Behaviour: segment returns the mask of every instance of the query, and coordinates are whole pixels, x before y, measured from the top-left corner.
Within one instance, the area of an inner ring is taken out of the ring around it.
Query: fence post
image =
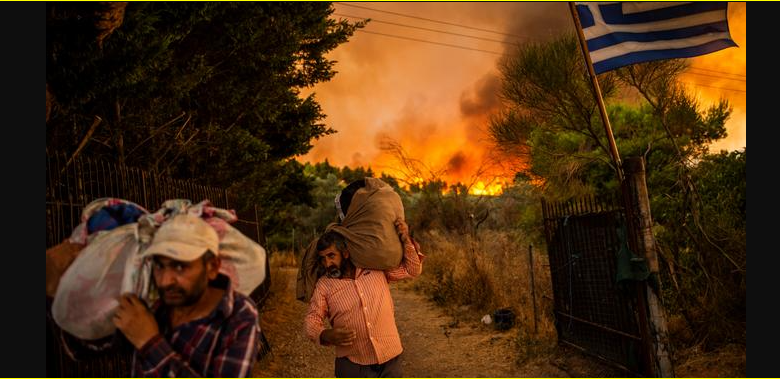
[[[529,251],[529,267],[531,287],[531,295],[533,307],[534,336],[536,336],[538,332],[537,319],[537,310],[535,292],[534,268],[533,259],[533,251],[532,253],[533,245],[529,243],[528,253]]]
[[[257,208],[257,204],[253,204],[254,209],[254,213],[256,225],[256,235],[257,239],[256,241],[260,244],[265,246],[264,241],[262,241],[261,235],[260,222],[258,213]]]
[[[149,201],[147,195],[147,190],[146,179],[147,173],[143,170],[141,170],[141,178],[142,184],[141,182],[143,201],[143,206],[147,209],[154,209],[150,206]]]
[[[642,156],[626,158],[623,164],[627,182],[630,188],[631,205],[635,211],[637,222],[638,254],[646,259],[651,276],[655,278],[658,285],[658,291],[650,285],[644,284],[649,314],[649,322],[653,339],[655,372],[661,377],[673,377],[674,373],[669,353],[670,345],[665,313],[660,301],[660,283],[658,257],[652,229],[653,224],[651,214],[645,174],[644,160]]]

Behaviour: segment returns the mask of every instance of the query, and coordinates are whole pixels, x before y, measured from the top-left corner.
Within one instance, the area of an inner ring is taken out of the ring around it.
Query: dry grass
[[[531,294],[531,276],[528,244],[521,238],[505,232],[485,231],[475,238],[434,231],[423,233],[419,238],[423,252],[427,256],[422,276],[416,281],[415,287],[437,303],[449,309],[451,314],[456,317],[478,318],[500,308],[510,308],[516,315],[514,331],[517,336],[517,342],[521,361],[552,349],[557,338],[552,315],[552,291],[546,255],[534,249],[533,275],[536,309]]]
[[[741,344],[726,344],[712,351],[703,351],[700,345],[693,346],[679,351],[675,354],[675,375],[678,377],[746,377],[746,346]]]
[[[296,255],[292,251],[288,250],[280,251],[274,250],[269,253],[269,263],[272,270],[282,268],[299,268],[299,261]]]

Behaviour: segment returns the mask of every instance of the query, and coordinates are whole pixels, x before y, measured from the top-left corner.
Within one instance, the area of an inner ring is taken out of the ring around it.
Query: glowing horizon
[[[327,117],[325,123],[338,132],[315,141],[310,153],[296,158],[302,162],[318,163],[327,159],[333,166],[370,167],[376,172],[409,179],[414,176],[398,160],[398,154],[384,148],[389,140],[401,147],[406,157],[415,161],[424,168],[426,179],[437,178],[451,184],[460,182],[481,193],[499,193],[503,187],[491,187],[485,183],[510,182],[519,162],[510,164],[495,156],[488,139],[487,128],[490,117],[500,109],[500,81],[496,63],[510,43],[545,40],[573,29],[566,3],[446,3],[407,3],[336,3],[334,17],[355,20],[344,16],[370,17],[377,22],[367,24],[365,31],[384,35],[359,32],[328,56],[337,62],[334,67],[338,72],[332,80],[305,91],[304,96],[313,92]],[[732,116],[727,122],[728,137],[711,145],[712,151],[741,149],[746,146],[746,91],[746,55],[746,3],[729,3],[729,21],[732,37],[739,46],[691,59],[692,70],[681,78],[706,106],[723,96],[734,106]],[[491,33],[380,12],[387,11],[504,33]],[[434,33],[420,28],[440,30],[448,33]],[[439,44],[412,41],[407,38],[434,42]]]

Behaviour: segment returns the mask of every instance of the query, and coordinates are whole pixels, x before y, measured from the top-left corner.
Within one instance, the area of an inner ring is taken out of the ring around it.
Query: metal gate
[[[46,152],[46,244],[47,249],[65,240],[79,223],[82,209],[93,200],[103,197],[115,197],[132,201],[154,212],[168,199],[182,198],[197,201],[209,199],[214,206],[224,208],[236,203],[236,198],[225,189],[203,186],[187,180],[179,180],[162,177],[153,172],[128,167],[114,163],[81,156],[69,161],[63,153],[52,153]],[[72,360],[66,352],[65,341],[78,342],[61,330],[52,319],[50,311],[51,299],[47,298],[47,377],[120,377],[129,375],[132,353],[129,347],[121,351],[113,350],[99,354],[90,354],[77,361]],[[258,210],[254,209],[237,213],[238,221],[232,225],[250,238],[264,246],[264,242]],[[266,260],[266,279],[250,296],[261,308],[270,291],[270,266]],[[258,360],[271,350],[265,336],[261,334]]]
[[[622,224],[624,209],[613,199],[586,198],[562,203],[542,201],[543,213],[554,297],[554,311],[559,341],[605,360],[624,369],[636,373],[643,371],[643,344],[635,287],[621,288],[617,283],[617,255],[620,245],[617,230]]]

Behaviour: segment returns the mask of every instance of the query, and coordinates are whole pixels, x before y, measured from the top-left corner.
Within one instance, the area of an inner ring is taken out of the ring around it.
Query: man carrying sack
[[[385,270],[398,267],[401,262],[404,250],[396,232],[395,223],[398,219],[404,220],[404,209],[399,195],[388,185],[380,179],[370,177],[352,183],[337,196],[337,208],[342,219],[341,223],[331,223],[324,232],[335,231],[346,239],[350,252],[350,259],[356,267],[379,270]],[[318,266],[318,255],[316,249],[316,239],[309,244],[302,260],[297,277],[296,298],[308,304],[317,281],[324,272]]]
[[[326,346],[335,346],[334,372],[336,377],[401,377],[403,347],[395,322],[393,301],[388,283],[418,276],[422,270],[423,255],[419,251],[419,245],[410,237],[406,223],[399,218],[395,223],[398,239],[404,246],[404,257],[399,267],[382,271],[355,267],[351,260],[350,245],[338,232],[331,230],[320,237],[316,245],[320,266],[328,273],[317,281],[304,322],[305,333],[312,342]],[[324,319],[329,319],[332,328],[326,328]]]

